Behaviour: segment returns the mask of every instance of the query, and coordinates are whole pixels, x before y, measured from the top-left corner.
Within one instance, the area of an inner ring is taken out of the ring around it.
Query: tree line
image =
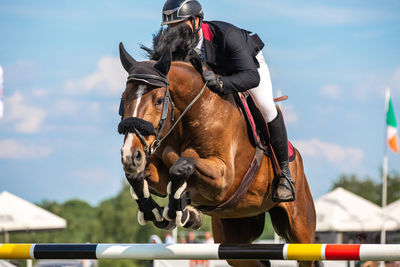
[[[382,202],[382,179],[375,180],[368,176],[360,177],[354,174],[341,174],[338,178],[333,184],[332,189],[339,187],[341,187],[362,197],[380,206]],[[395,201],[400,199],[400,177],[399,173],[393,171],[388,174],[387,181],[387,205]]]

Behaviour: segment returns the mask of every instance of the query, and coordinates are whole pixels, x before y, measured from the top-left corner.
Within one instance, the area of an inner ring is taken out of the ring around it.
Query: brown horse
[[[175,61],[171,63],[171,53],[167,48],[159,61],[136,62],[120,44],[121,62],[129,75],[125,90],[122,96],[123,119],[118,130],[125,135],[124,144],[121,150],[123,168],[132,187],[131,193],[139,205],[139,223],[151,221],[157,226],[167,228],[176,224],[196,230],[201,224],[201,213],[196,207],[214,207],[230,198],[240,186],[241,182],[253,160],[256,150],[250,141],[244,116],[237,107],[233,95],[221,96],[207,89],[198,71],[190,63]],[[288,242],[295,243],[313,243],[316,223],[314,204],[304,172],[301,154],[297,151],[297,158],[289,165],[295,184],[296,201],[286,203],[274,203],[271,198],[271,184],[274,177],[273,167],[270,158],[263,155],[253,181],[241,199],[233,206],[228,205],[220,209],[204,209],[204,213],[212,217],[212,227],[215,243],[250,243],[260,236],[264,227],[265,212],[269,212],[276,232]],[[160,195],[169,195],[169,205],[162,210],[151,198],[150,192],[156,192]],[[235,266],[263,266],[264,262],[240,260],[227,262]],[[301,265],[308,266],[311,262],[302,262]],[[188,201],[187,194],[190,193],[191,205]]]

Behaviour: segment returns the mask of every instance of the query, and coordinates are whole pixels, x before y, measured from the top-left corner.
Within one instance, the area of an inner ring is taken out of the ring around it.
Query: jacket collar
[[[206,62],[209,63],[215,63],[215,54],[216,48],[215,50],[213,42],[214,35],[210,28],[208,24],[203,22],[202,25],[202,29],[204,40],[203,39],[204,45],[204,47],[206,55]]]

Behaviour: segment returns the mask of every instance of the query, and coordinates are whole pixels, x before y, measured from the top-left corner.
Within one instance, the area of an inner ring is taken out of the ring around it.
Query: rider
[[[163,7],[161,25],[172,27],[185,24],[189,26],[199,39],[196,50],[211,69],[203,72],[203,78],[210,90],[220,95],[224,95],[243,91],[250,90],[259,102],[270,131],[270,141],[280,165],[283,175],[277,178],[277,182],[273,183],[273,200],[280,202],[293,201],[295,197],[293,183],[289,168],[287,134],[282,114],[275,106],[272,93],[272,87],[269,70],[261,51],[264,45],[257,35],[250,35],[251,32],[238,28],[231,24],[220,21],[203,21],[203,10],[198,0],[167,0]]]

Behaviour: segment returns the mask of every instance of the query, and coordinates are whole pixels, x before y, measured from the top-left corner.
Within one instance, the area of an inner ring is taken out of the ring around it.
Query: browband
[[[133,80],[141,80],[147,82],[148,82],[147,79],[151,79],[160,81],[164,83],[167,87],[169,84],[169,82],[167,78],[161,77],[156,75],[148,74],[130,74],[127,79],[128,81]]]

